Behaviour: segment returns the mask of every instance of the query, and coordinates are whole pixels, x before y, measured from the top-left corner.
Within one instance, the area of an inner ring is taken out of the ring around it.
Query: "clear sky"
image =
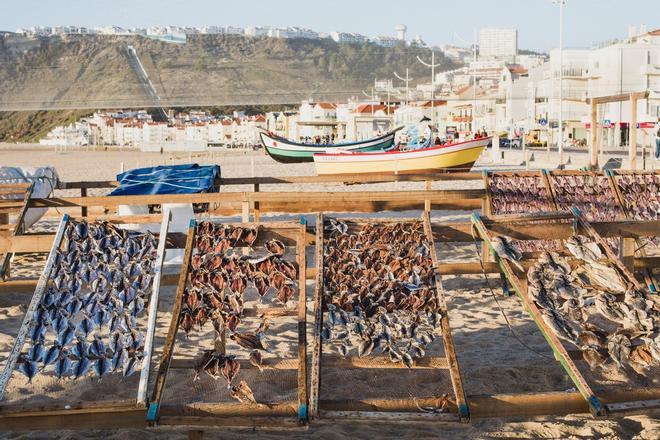
[[[128,27],[145,27],[155,25],[179,25],[183,26],[224,25],[244,26],[255,25],[298,26],[326,32],[335,30],[362,33],[369,36],[394,34],[394,26],[399,23],[407,24],[410,38],[418,34],[430,44],[458,43],[455,33],[470,41],[476,28],[492,26],[518,27],[519,33],[519,47],[546,51],[558,45],[558,6],[547,0],[412,0],[408,1],[374,0],[153,0],[0,0],[0,30],[14,30],[19,27],[66,25],[92,26],[113,24]],[[594,42],[626,36],[629,24],[646,24],[649,29],[660,28],[660,0],[567,0],[565,11],[565,47],[588,47]]]

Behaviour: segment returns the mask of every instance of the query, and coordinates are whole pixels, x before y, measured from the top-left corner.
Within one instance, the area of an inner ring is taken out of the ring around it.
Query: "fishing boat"
[[[316,169],[318,175],[348,174],[391,173],[395,174],[428,173],[447,171],[469,171],[480,155],[483,150],[490,142],[492,138],[488,137],[457,143],[431,146],[427,148],[408,151],[390,151],[378,153],[347,152],[333,153],[318,153],[313,156]]]
[[[394,139],[396,132],[404,127],[398,127],[383,135],[362,141],[346,143],[326,144],[297,143],[269,132],[262,131],[260,134],[261,141],[267,153],[275,160],[282,163],[291,163],[312,162],[315,153],[319,153],[333,151],[353,151],[358,152],[383,151],[391,148],[394,143]]]

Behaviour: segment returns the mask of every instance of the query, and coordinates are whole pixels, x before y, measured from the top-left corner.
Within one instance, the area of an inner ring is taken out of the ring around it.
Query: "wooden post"
[[[192,431],[188,431],[188,439],[191,440],[202,440],[204,432],[200,430],[190,430]]]
[[[298,294],[298,423],[302,425],[306,424],[309,416],[308,413],[309,393],[307,383],[307,353],[306,349],[307,345],[306,338],[307,329],[306,320],[306,232],[307,222],[305,216],[300,216],[300,230],[297,239],[297,262],[299,267]]]
[[[424,210],[428,212],[432,211],[431,210],[431,203],[429,199],[425,199],[424,204]],[[432,187],[432,183],[431,180],[426,180],[425,183],[425,190],[427,191],[431,191]]]
[[[260,202],[255,200],[253,208],[254,222],[257,223],[260,221]],[[254,187],[254,193],[258,193],[260,189],[260,184],[255,182]]]
[[[193,218],[190,222],[187,234],[185,251],[177,287],[177,291],[172,311],[172,316],[160,361],[156,378],[153,392],[147,415],[147,419],[150,425],[154,425],[158,418],[159,412],[159,407],[164,389],[166,379],[173,353],[178,330],[181,311],[183,304],[184,291],[186,286],[190,262],[193,249],[193,244],[196,226],[196,222]]]
[[[81,209],[81,216],[83,217],[87,217],[88,213],[88,209],[87,206],[82,206]],[[81,191],[81,197],[86,197],[87,195],[87,188],[85,187],[81,187],[80,193]]]
[[[629,127],[629,169],[634,170],[637,168],[637,101],[637,97],[634,93],[630,95],[631,113],[631,119]]]
[[[171,213],[170,209],[165,209],[162,217],[157,249],[156,265],[152,282],[152,291],[149,300],[148,308],[147,327],[143,352],[142,370],[140,373],[140,380],[138,385],[137,404],[140,406],[146,406],[147,394],[147,389],[149,378],[153,345],[153,340],[156,326],[161,280],[162,270],[166,249],[167,236],[171,219]]]
[[[591,121],[590,144],[589,143],[590,151],[590,167],[595,170],[599,169],[598,168],[598,131],[597,108],[597,104],[595,100],[591,98]]]
[[[323,304],[323,262],[324,232],[323,228],[324,222],[324,218],[322,213],[318,213],[316,220],[315,261],[316,271],[314,309],[314,320],[312,350],[312,370],[310,376],[310,405],[309,414],[311,419],[317,419],[319,415],[319,393],[321,378],[321,370],[322,344],[320,335],[323,324],[323,312],[322,308]]]
[[[244,200],[241,206],[242,210],[241,215],[241,221],[244,223],[249,223],[250,204],[251,203],[246,200]]]

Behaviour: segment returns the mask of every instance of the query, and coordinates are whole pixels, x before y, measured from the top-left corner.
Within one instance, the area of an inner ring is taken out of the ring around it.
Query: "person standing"
[[[656,160],[660,160],[660,124],[658,124],[658,130],[657,128],[655,143],[656,143],[655,154],[655,158]]]

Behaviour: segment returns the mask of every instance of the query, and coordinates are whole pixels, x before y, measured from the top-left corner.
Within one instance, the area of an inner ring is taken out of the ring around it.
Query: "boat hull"
[[[447,146],[437,146],[422,150],[407,152],[392,152],[365,154],[321,154],[313,155],[317,174],[321,175],[342,174],[362,174],[379,173],[406,174],[435,173],[445,171],[469,171],[490,141],[489,137]]]
[[[346,144],[321,145],[298,144],[279,138],[273,137],[264,132],[260,134],[262,143],[267,153],[275,160],[282,163],[293,163],[312,162],[314,154],[332,151],[379,152],[389,148],[393,145],[394,141],[395,132],[393,131],[382,136],[365,141]]]

